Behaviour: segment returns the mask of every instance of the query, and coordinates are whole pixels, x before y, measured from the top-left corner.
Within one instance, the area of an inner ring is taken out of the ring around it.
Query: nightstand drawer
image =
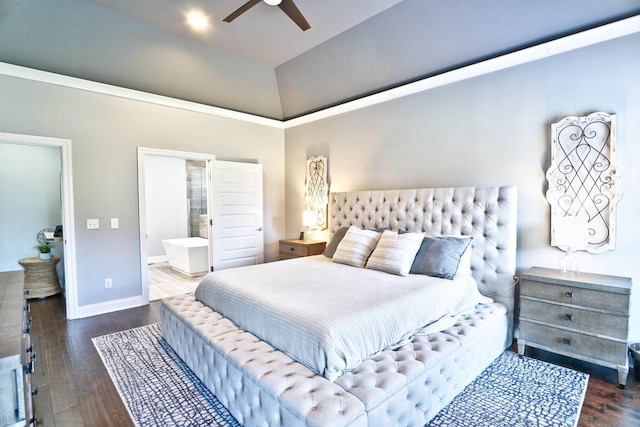
[[[608,310],[624,313],[628,312],[629,304],[629,295],[625,294],[606,292],[563,285],[559,285],[526,280],[523,280],[521,287],[521,296],[529,296],[556,302]]]
[[[581,356],[585,359],[591,361],[599,361],[615,365],[627,365],[627,346],[626,341],[620,342],[577,333],[530,322],[521,318],[520,329],[520,339],[525,340],[529,344],[572,357]]]
[[[522,297],[527,302],[522,304],[520,312],[521,319],[535,320],[555,326],[559,326],[570,329],[608,336],[625,340],[628,332],[628,317],[587,310],[567,305],[552,304],[542,301],[533,300],[527,297]]]
[[[326,242],[310,240],[288,239],[279,241],[279,259],[281,260],[322,254],[326,247]]]
[[[293,245],[293,244],[280,243],[280,254],[289,255],[295,257],[302,257],[307,256],[308,248],[304,246]]]

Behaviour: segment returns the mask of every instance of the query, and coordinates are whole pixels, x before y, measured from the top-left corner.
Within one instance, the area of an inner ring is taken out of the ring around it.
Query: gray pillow
[[[417,274],[421,274],[448,279],[453,279],[456,274],[461,257],[473,238],[447,237],[425,237],[416,255],[411,268],[410,273]]]
[[[337,230],[323,253],[323,255],[332,259],[339,244],[343,239],[346,232],[349,228],[349,226],[343,226]],[[386,228],[372,229],[373,230],[382,233],[383,231],[388,230],[388,227],[384,227]]]

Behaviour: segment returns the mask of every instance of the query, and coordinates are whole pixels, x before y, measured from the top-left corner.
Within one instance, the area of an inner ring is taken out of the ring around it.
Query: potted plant
[[[39,251],[40,252],[39,256],[41,260],[47,260],[51,259],[51,251],[52,245],[51,245],[47,242],[43,242],[35,246]]]

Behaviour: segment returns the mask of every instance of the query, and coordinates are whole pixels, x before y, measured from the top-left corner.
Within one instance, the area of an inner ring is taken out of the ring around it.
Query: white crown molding
[[[446,85],[563,53],[640,32],[640,16],[635,16],[517,51],[391,89],[289,120],[277,120],[221,108],[96,82],[33,69],[0,62],[0,74],[114,96],[238,120],[283,129],[291,128],[371,106]]]
[[[63,75],[0,62],[0,74],[20,78],[92,92],[155,104],[170,107],[238,120],[282,129],[284,126],[282,120],[271,119],[255,115],[183,100],[136,90],[121,87]]]

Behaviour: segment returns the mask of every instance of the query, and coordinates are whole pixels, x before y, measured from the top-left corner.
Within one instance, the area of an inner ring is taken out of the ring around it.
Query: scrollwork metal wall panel
[[[620,178],[622,170],[617,158],[617,115],[598,112],[583,117],[571,116],[551,125],[551,165],[546,174],[549,187],[545,196],[551,206],[551,227],[552,245],[557,246],[554,241],[555,227],[555,218],[569,216],[586,217],[588,222],[588,243],[586,247],[574,248],[595,253],[615,249],[616,237],[616,206],[622,196],[622,190]]]
[[[307,169],[306,184],[305,199],[307,210],[313,210],[316,214],[316,225],[309,228],[314,229],[323,230],[327,228],[327,212],[329,196],[329,186],[327,182],[327,157],[318,156],[307,159]]]

